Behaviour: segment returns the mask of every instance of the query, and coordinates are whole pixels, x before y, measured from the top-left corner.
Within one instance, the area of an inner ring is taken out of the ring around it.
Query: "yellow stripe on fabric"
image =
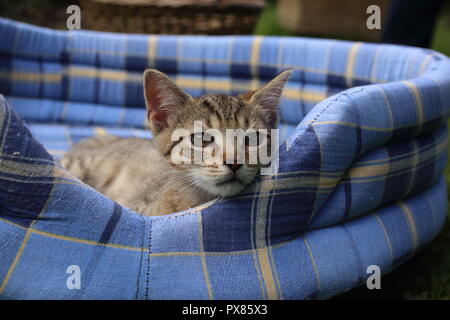
[[[417,109],[418,123],[419,128],[418,131],[420,131],[424,121],[424,113],[423,115],[424,109],[423,102],[419,91],[417,87],[413,82],[409,81],[402,81],[411,91],[415,100]]]
[[[274,190],[274,184],[272,179],[268,180],[261,181],[260,186],[260,194],[267,194],[264,196],[259,196],[256,206],[255,232],[255,236],[256,248],[265,248],[266,246],[265,235],[266,237],[266,223],[268,203],[270,192]]]
[[[158,257],[164,257],[183,256],[200,256],[198,257],[205,256],[219,256],[238,255],[242,255],[249,254],[254,252],[254,250],[241,250],[243,251],[223,252],[153,252],[148,255],[153,258]]]
[[[397,177],[406,174],[404,173],[409,173],[413,170],[409,167],[408,170],[398,171],[394,173],[386,175],[382,175],[371,177],[355,177],[355,180],[351,180],[347,176],[342,179],[342,182],[347,183],[351,181],[352,184],[361,184],[375,182],[383,181],[389,178]],[[419,169],[423,167],[428,165],[428,162],[417,167],[417,169]]]
[[[175,80],[176,84],[182,87],[189,88],[193,88],[198,89],[205,88],[209,90],[215,90],[230,91],[233,89],[238,89],[243,91],[258,90],[261,86],[259,79],[253,79],[246,83],[234,83],[229,80],[209,80],[203,81],[200,79],[192,78],[181,76],[177,76]],[[313,102],[319,102],[325,99],[328,96],[324,93],[319,91],[315,92],[311,90],[300,90],[294,89],[286,88],[283,91],[283,97],[290,99],[303,100]]]
[[[249,90],[251,91],[260,89],[260,87],[262,87],[259,80],[255,78],[251,79],[251,80],[249,84]]]
[[[24,164],[19,162],[13,158],[15,160],[3,159],[2,161],[2,165],[0,169],[0,173],[5,173],[13,175],[29,177],[31,176],[34,177],[41,175],[48,177],[51,177],[63,170],[62,168],[55,166],[51,163],[47,164],[39,163],[34,163]]]
[[[290,99],[296,99],[314,102],[319,102],[328,97],[325,93],[319,91],[315,92],[311,90],[307,90],[299,89],[301,90],[291,89],[287,87],[283,90],[283,97]]]
[[[72,77],[95,78],[100,78],[106,80],[119,81],[123,82],[124,81],[129,81],[142,82],[142,76],[140,73],[134,74],[124,71],[113,70],[107,69],[85,68],[70,67],[66,70],[67,75]]]
[[[228,92],[231,91],[233,86],[230,81],[212,81],[208,79],[209,80],[204,81],[203,85],[205,89],[207,89],[213,91],[215,90],[226,91]]]
[[[48,197],[44,205],[37,216],[35,220],[33,220],[27,228],[23,227],[27,231],[23,239],[14,259],[12,263],[8,269],[7,273],[0,286],[0,296],[8,284],[8,283],[16,267],[19,262],[22,255],[29,240],[32,230],[33,225],[37,222],[37,220],[47,208],[48,206],[54,190],[54,186],[52,186]],[[1,220],[5,219],[0,218]]]
[[[393,253],[391,241],[389,237],[388,233],[384,224],[380,217],[379,217],[377,213],[373,213],[373,215],[376,219],[381,228],[382,228],[386,242],[388,246],[390,258],[391,264],[393,261]]]
[[[34,229],[32,229],[31,232],[39,235],[56,239],[73,242],[76,243],[92,245],[101,246],[118,249],[122,249],[134,251],[148,251],[148,249],[136,247],[126,246],[118,244],[103,243],[99,243],[94,241],[82,239],[71,237],[54,234]]]
[[[76,77],[95,78],[99,76],[98,69],[90,68],[89,67],[83,68],[70,67],[66,69],[68,75]],[[118,71],[117,74],[122,73],[123,75],[123,72]]]
[[[299,170],[299,171],[279,172],[274,174],[270,176],[261,176],[260,179],[263,180],[273,179],[273,177],[282,177],[286,175],[290,175],[289,176],[297,174],[303,174],[310,175],[312,174],[317,176],[321,176],[331,178],[337,177],[338,178],[343,174],[340,172],[330,172],[322,171],[322,172],[311,170]]]
[[[385,127],[383,128],[360,125],[354,123],[336,120],[336,121],[331,120],[329,121],[319,121],[311,123],[311,125],[315,126],[316,125],[326,125],[333,124],[346,126],[351,127],[360,128],[366,130],[383,132],[387,132],[392,131],[395,129],[399,129],[406,128],[410,127],[414,125],[419,125],[420,123],[418,122],[414,124],[393,127]],[[446,116],[449,112],[445,112],[440,115],[432,118],[426,119],[429,120],[434,120],[439,119]]]
[[[448,144],[448,140],[446,136],[439,138],[439,140],[435,140],[435,146],[429,144],[417,150],[423,158],[423,154],[428,154],[432,149],[434,153],[438,154],[444,150]],[[352,167],[364,166],[372,164],[391,162],[395,161],[397,159],[404,158],[404,157],[413,155],[413,152],[406,152],[395,156],[377,159],[374,160],[360,161],[354,163]]]
[[[389,132],[394,130],[394,128],[393,127],[383,128],[360,125],[354,123],[336,120],[335,121],[331,120],[327,121],[319,121],[312,123],[313,126],[320,125],[330,125],[328,124],[340,125],[348,127],[351,127],[358,128],[371,131],[384,132]]]
[[[101,127],[95,127],[93,128],[95,136],[105,136],[109,135],[105,129]]]
[[[67,71],[56,74],[22,73],[0,73],[0,77],[10,78],[14,81],[37,82],[60,82],[64,73],[71,77],[90,78],[96,78],[104,80],[124,82],[126,81],[135,82],[142,82],[142,75],[138,74],[132,74],[125,71],[121,71],[83,68],[70,67]],[[204,88],[213,91],[217,90],[222,91],[230,91],[234,89],[245,91],[255,90],[259,89],[262,85],[258,79],[253,79],[246,82],[235,83],[228,79],[227,80],[209,79],[205,80],[192,78],[178,75],[175,81],[180,87],[200,89]],[[290,99],[296,99],[314,102],[319,102],[327,98],[326,94],[319,91],[296,89],[291,89],[287,87],[283,92],[284,97]],[[63,112],[63,118],[65,114],[67,110]]]
[[[29,239],[30,235],[30,230],[27,230],[27,231],[18,251],[12,263],[9,268],[7,273],[3,281],[0,286],[0,294],[2,294],[7,285],[14,270],[21,257],[25,247]]]
[[[389,171],[390,167],[389,163],[382,163],[384,164],[376,165],[372,165],[360,167],[351,167],[347,175],[350,179],[357,178],[370,177],[382,175],[386,175]]]
[[[178,86],[192,88],[201,88],[203,87],[203,83],[202,79],[196,78],[183,77],[182,75],[177,75],[174,81]]]
[[[251,249],[247,250],[234,251],[224,252],[217,251],[205,252],[187,252],[189,251],[183,252],[152,252],[148,255],[153,258],[156,257],[161,257],[184,256],[203,256],[201,255],[209,256],[213,256],[246,255],[255,253],[256,249]],[[269,247],[273,249],[282,247],[292,242],[298,240],[295,238],[290,240],[289,240],[272,245],[267,247]]]
[[[13,160],[3,159],[2,162],[2,166],[0,170],[0,175],[5,174],[17,176],[15,178],[11,177],[2,177],[2,179],[12,181],[30,183],[43,183],[47,184],[58,183],[64,183],[83,187],[90,188],[65,169],[52,163],[44,164],[46,163],[36,163],[23,165],[22,163]],[[41,176],[46,177],[50,177],[54,180],[29,180],[30,176],[36,177]]]
[[[304,243],[307,249],[310,260],[312,264],[316,279],[317,291],[318,292],[319,292],[321,288],[319,272],[316,264],[315,259],[313,255],[312,250],[308,242],[305,237],[302,237]]]
[[[99,243],[94,241],[65,236],[42,231],[32,228],[27,228],[7,220],[0,217],[0,221],[21,229],[30,231],[30,233],[54,239],[73,242],[75,243],[91,245],[107,247],[111,248],[128,250],[135,251],[139,251],[148,252],[148,249],[145,248],[126,246],[118,244]],[[36,220],[32,221],[35,222]]]
[[[382,86],[376,86],[381,93],[383,97],[383,99],[385,103],[386,108],[388,112],[391,129],[392,128],[394,127],[394,119],[392,110],[392,106],[389,100],[389,98],[385,90]],[[392,137],[394,130],[392,130],[389,138],[393,138]]]
[[[2,179],[10,181],[25,183],[31,183],[54,184],[60,183],[74,185],[91,189],[77,178],[61,166],[51,162],[43,161],[40,163],[29,163],[25,165],[16,161],[8,159],[3,159],[1,168],[0,169],[0,175],[4,174],[13,175],[16,177],[2,176]],[[30,176],[38,177],[39,176],[52,178],[52,180],[29,180]],[[32,160],[29,158],[17,156],[13,156],[12,159],[21,159]],[[5,158],[10,155],[1,155]],[[40,161],[40,159],[36,159],[34,160]]]
[[[356,58],[358,51],[362,44],[363,43],[357,42],[351,46],[348,58],[346,71],[345,74],[345,78],[347,87],[352,87],[353,83],[353,72]]]
[[[413,214],[405,203],[401,201],[398,205],[399,205],[401,209],[403,214],[404,214],[407,221],[408,227],[409,230],[411,235],[413,246],[413,250],[417,250],[418,240],[417,228]]]
[[[318,186],[320,188],[333,188],[342,176],[340,175],[332,178],[323,176],[310,177],[304,176],[306,177],[288,177],[284,178],[279,176],[276,180],[272,180],[272,188],[279,189],[293,189],[303,187],[305,188],[310,187],[314,187]],[[272,191],[272,189],[261,189],[259,194],[266,194]],[[262,180],[261,183],[264,181],[270,181],[268,180]]]
[[[322,75],[331,75],[339,77],[345,77],[345,73],[331,72],[326,69],[319,69],[308,67],[303,67],[283,64],[279,64],[267,63],[259,62],[257,65],[261,67],[269,67],[278,69],[282,69],[288,67],[292,67],[294,71],[301,71],[314,73]],[[183,57],[182,59],[178,59],[175,57],[164,57],[164,60],[168,61],[179,62],[195,62],[217,64],[230,64],[230,61],[225,59],[215,59],[193,58],[189,58]],[[91,51],[87,50],[72,50],[73,53],[78,53],[89,54],[89,53],[106,55],[115,56],[138,57],[143,58],[148,58],[148,53],[141,55],[134,55],[129,53],[125,54],[118,54],[115,52],[111,52],[99,50],[95,50]],[[352,76],[353,80],[358,80],[368,82],[372,80],[366,77]],[[248,65],[249,63],[245,61],[234,61],[233,64],[238,65]],[[47,56],[52,59],[56,57],[50,55],[45,55],[40,54],[39,57],[44,58]],[[378,83],[385,83],[389,82],[389,80],[377,80]],[[9,72],[4,75],[9,78],[11,77],[11,73]],[[34,55],[30,54],[26,57],[35,57]],[[93,69],[97,67],[92,66]],[[137,76],[136,75],[136,79],[139,80]]]
[[[231,81],[229,80],[211,80],[203,81],[202,79],[196,78],[187,77],[182,75],[178,75],[175,80],[176,84],[182,87],[193,88],[199,89],[205,87],[207,87],[213,89],[224,89],[229,90],[232,86]]]
[[[255,36],[252,41],[252,47],[250,60],[251,70],[251,74],[255,77],[259,76],[258,75],[258,70],[257,70],[260,52],[261,43],[263,38],[264,37],[259,36]]]
[[[147,57],[149,61],[149,65],[154,65],[154,62],[156,57],[157,41],[157,37],[154,35],[150,35],[148,38],[148,53]]]
[[[253,263],[258,281],[262,299],[267,299],[266,289],[265,288],[264,281],[262,277],[261,271],[258,260],[257,250],[255,250],[255,244],[254,239],[255,237],[254,232],[256,228],[254,227],[255,221],[255,212],[257,211],[255,207],[257,205],[259,197],[255,191],[251,196],[252,200],[250,222],[251,220],[250,231],[250,235],[252,250],[251,249]],[[259,183],[255,189],[255,190],[256,191],[259,187]]]
[[[255,240],[257,257],[259,266],[266,290],[267,298],[270,300],[278,299],[277,287],[276,286],[269,258],[269,249],[266,243],[266,224],[269,205],[269,196],[271,191],[274,190],[274,185],[273,180],[265,180],[260,183],[260,192],[269,194],[266,196],[259,196],[257,200],[256,207],[255,232]]]
[[[2,153],[0,151],[0,157],[3,157],[13,159],[19,159],[31,161],[38,161],[42,163],[42,164],[46,163],[52,166],[56,166],[60,168],[62,168],[62,166],[52,160],[38,158],[30,157],[25,157],[18,155],[13,155]],[[0,122],[1,124],[1,119]],[[1,169],[0,171],[1,173]]]
[[[205,284],[207,288],[208,294],[208,298],[211,300],[215,299],[214,298],[210,281],[209,274],[207,268],[206,259],[203,241],[202,219],[202,217],[201,213],[199,214],[198,215],[198,237],[200,252],[201,253],[200,257],[202,265],[202,268],[204,276]]]
[[[431,60],[433,56],[433,54],[428,54],[425,58],[420,65],[419,70],[419,74],[417,75],[421,75],[424,71],[425,72],[427,67]]]
[[[354,178],[359,180],[352,180],[352,183],[362,183],[373,182],[383,180],[401,175],[408,173],[414,172],[429,164],[429,160],[432,160],[434,157],[435,149],[423,154],[427,154],[428,158],[423,157],[422,161],[416,166],[410,166],[411,158],[403,159],[393,163],[387,163],[376,166],[368,166],[369,170],[360,169],[365,167],[356,167],[359,169],[355,171],[360,174],[359,176],[353,175],[351,171],[343,177],[342,181],[349,180],[349,176],[350,174],[350,179]],[[388,166],[391,173],[389,174],[384,173],[386,164]],[[371,174],[368,176],[364,175],[366,174]]]
[[[43,73],[27,72],[17,71],[14,71],[10,72],[0,72],[0,78],[9,78],[13,81],[34,82],[60,82],[62,79],[62,73]]]
[[[275,281],[278,297],[278,299],[282,300],[283,298],[282,290],[278,276],[276,265],[271,244],[271,234],[272,226],[271,228],[272,217],[273,205],[275,197],[273,195],[270,200],[270,204],[268,210],[268,218],[267,235],[268,241],[267,246],[270,265]]]
[[[274,300],[278,299],[277,289],[273,275],[271,265],[269,259],[268,248],[261,248],[257,250],[258,259],[267,293],[267,298],[270,300]]]
[[[336,183],[340,180],[344,182],[351,180],[351,183],[363,183],[381,181],[389,178],[398,176],[421,168],[427,165],[446,149],[447,145],[447,139],[443,139],[443,141],[439,142],[436,146],[429,150],[420,153],[420,161],[415,168],[411,168],[411,157],[406,158],[398,157],[399,160],[389,162],[389,158],[378,164],[377,163],[361,166],[354,166],[343,176],[337,175],[337,178],[309,177],[286,177],[288,178],[279,177],[274,183],[275,189],[300,189],[313,186],[318,187],[316,192],[321,193],[326,193],[335,187]],[[266,191],[262,190],[259,194],[259,196],[275,195],[282,194],[284,195],[304,192],[305,191],[277,192],[269,189]],[[249,194],[236,197],[241,198],[248,198],[254,196]]]
[[[272,250],[272,246],[268,246],[268,251],[269,259],[271,270],[273,270],[272,274],[273,274],[275,281],[276,288],[278,296],[277,295],[277,299],[283,300],[282,290],[279,279],[278,274],[276,268],[275,260],[273,254]],[[269,225],[269,229],[270,231],[270,227]],[[270,233],[269,236],[270,238]]]

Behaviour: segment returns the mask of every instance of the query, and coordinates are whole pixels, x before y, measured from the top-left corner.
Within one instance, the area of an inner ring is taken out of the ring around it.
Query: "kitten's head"
[[[149,69],[144,72],[144,91],[147,108],[148,123],[151,129],[160,152],[170,161],[171,165],[180,171],[180,175],[190,184],[197,187],[214,196],[225,197],[237,194],[256,177],[262,165],[257,153],[264,148],[270,156],[271,148],[271,130],[276,128],[278,120],[278,106],[284,85],[291,73],[291,69],[283,71],[261,89],[238,96],[231,96],[219,94],[211,94],[193,98],[181,89],[164,74],[154,69]],[[230,137],[231,131],[226,129],[234,129],[237,133],[247,132],[246,138],[242,139]],[[195,160],[194,155],[202,154],[202,161]]]

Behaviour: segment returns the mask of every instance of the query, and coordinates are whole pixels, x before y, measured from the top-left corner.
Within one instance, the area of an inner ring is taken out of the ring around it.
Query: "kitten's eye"
[[[214,136],[211,135],[205,132],[196,132],[191,135],[191,142],[193,146],[204,148],[206,147],[213,142],[214,142]]]
[[[264,135],[257,131],[256,132],[252,132],[248,133],[245,137],[245,145],[248,146],[253,147],[257,147],[261,145],[264,140]]]

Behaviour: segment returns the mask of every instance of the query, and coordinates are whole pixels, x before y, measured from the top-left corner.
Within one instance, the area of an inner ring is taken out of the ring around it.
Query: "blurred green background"
[[[450,219],[448,219],[444,229],[433,243],[405,264],[382,278],[382,290],[369,290],[364,287],[356,288],[333,299],[450,299]],[[26,0],[20,1],[0,0],[0,16],[44,26],[61,29],[65,29],[66,9],[69,4],[78,4],[78,1],[62,0]],[[260,35],[277,35],[296,36],[296,34],[281,27],[278,21],[275,0],[269,0],[266,7],[262,13],[254,33]],[[450,56],[450,1],[441,12],[436,24],[431,48]],[[450,161],[446,169],[447,184],[450,190]],[[450,200],[450,191],[448,196]]]

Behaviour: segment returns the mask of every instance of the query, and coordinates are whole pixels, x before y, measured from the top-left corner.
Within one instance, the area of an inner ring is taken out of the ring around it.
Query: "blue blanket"
[[[442,176],[447,158],[447,119],[450,107],[450,60],[439,53],[417,48],[301,38],[237,36],[233,37],[129,35],[82,31],[53,31],[0,18],[0,95],[0,152],[0,297],[7,299],[319,299],[332,296],[366,282],[372,264],[387,273],[408,259],[434,238],[443,225],[447,210],[446,188]],[[82,138],[107,132],[123,136],[152,137],[144,128],[145,109],[142,94],[142,71],[148,67],[157,68],[173,77],[177,83],[192,95],[214,92],[237,94],[256,88],[287,66],[295,68],[281,101],[281,126],[284,143],[280,147],[279,171],[276,175],[260,177],[245,194],[233,198],[217,200],[183,212],[161,217],[144,217],[120,206],[78,180],[55,161],[74,143]]]

